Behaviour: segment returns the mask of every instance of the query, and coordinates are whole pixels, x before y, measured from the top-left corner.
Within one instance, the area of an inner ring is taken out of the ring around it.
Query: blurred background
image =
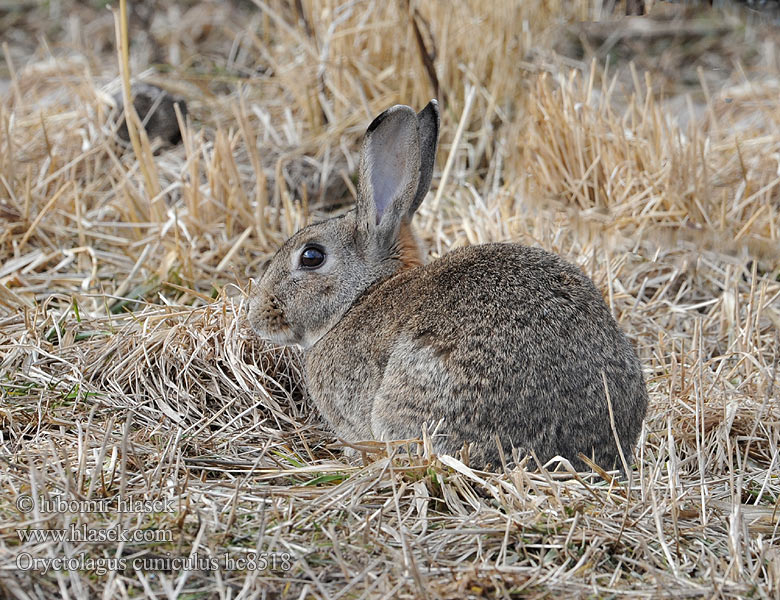
[[[77,209],[109,237],[80,239],[111,247],[113,238],[141,245],[152,230],[134,223],[156,221],[174,208],[186,242],[170,227],[155,239],[162,253],[140,265],[163,281],[174,275],[201,292],[214,280],[251,277],[279,241],[311,218],[310,212],[348,205],[353,199],[356,148],[365,127],[374,115],[395,102],[421,107],[437,96],[444,112],[439,168],[452,161],[433,215],[427,202],[420,221],[435,253],[466,242],[523,238],[535,228],[525,221],[533,209],[551,211],[573,226],[594,226],[599,235],[665,244],[669,233],[711,248],[725,246],[773,261],[777,225],[775,145],[766,138],[777,130],[778,10],[777,2],[600,2],[591,0],[478,3],[253,1],[129,1],[129,64],[131,80],[158,86],[187,108],[184,144],[143,150],[145,157],[113,147],[122,99],[115,21],[117,2],[1,1],[0,20],[5,60],[0,69],[5,141],[2,150],[4,212],[14,215],[0,247],[7,256],[20,254],[8,243],[68,180],[73,186],[29,233],[26,246],[59,244],[63,229],[77,225],[65,213]],[[178,132],[176,116],[170,108],[169,124]],[[458,225],[472,219],[480,222],[469,229]],[[129,269],[138,257],[122,257]],[[628,12],[644,12],[644,17],[623,17]],[[94,290],[101,276],[84,284]],[[460,123],[458,147],[451,146]]]

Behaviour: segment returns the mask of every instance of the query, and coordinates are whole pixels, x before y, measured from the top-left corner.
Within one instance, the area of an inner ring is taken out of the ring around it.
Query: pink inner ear
[[[408,148],[399,132],[387,132],[386,135],[377,136],[383,139],[372,139],[371,150],[371,184],[376,213],[376,221],[378,225],[383,216],[395,198],[404,191],[408,184],[408,163],[409,159]]]

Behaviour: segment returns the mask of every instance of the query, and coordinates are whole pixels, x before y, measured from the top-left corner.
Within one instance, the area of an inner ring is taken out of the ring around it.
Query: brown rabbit
[[[646,411],[647,395],[637,355],[611,315],[595,285],[577,267],[544,250],[513,244],[489,244],[458,249],[427,265],[411,228],[411,219],[430,187],[439,129],[438,105],[433,100],[419,115],[407,106],[394,106],[378,116],[368,128],[362,148],[356,210],[300,230],[279,249],[259,283],[251,305],[249,320],[258,335],[280,344],[298,344],[304,351],[306,382],[311,398],[339,437],[347,441],[419,438],[422,424],[443,421],[443,435],[433,438],[436,452],[454,454],[468,441],[473,466],[498,465],[497,435],[509,458],[513,446],[523,453],[532,449],[543,463],[559,454],[581,469],[580,452],[607,468],[621,466],[615,432],[628,462]],[[609,388],[614,432],[603,380]]]

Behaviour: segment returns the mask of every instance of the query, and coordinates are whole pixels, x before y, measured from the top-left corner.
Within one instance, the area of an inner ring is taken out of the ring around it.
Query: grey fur
[[[299,344],[304,348],[305,376],[310,397],[339,437],[348,441],[418,437],[423,423],[444,420],[444,437],[433,439],[436,452],[454,454],[468,440],[472,465],[498,464],[497,433],[509,458],[513,445],[523,452],[532,448],[542,462],[561,454],[581,469],[580,451],[608,469],[620,465],[601,375],[606,376],[617,434],[629,462],[646,411],[647,395],[637,355],[608,310],[599,291],[579,268],[544,250],[512,244],[489,244],[456,250],[427,265],[417,265],[417,247],[406,219],[420,190],[423,169],[420,164],[420,125],[411,109],[395,107],[373,122],[364,141],[357,211],[303,229],[282,245],[259,283],[250,312],[250,321],[257,334],[283,344]],[[414,154],[409,161],[394,159],[382,168],[383,178],[395,174],[399,182],[384,211],[373,212],[372,168],[381,157],[379,149],[404,147]],[[326,260],[318,270],[299,268],[300,252],[311,243],[325,250]]]

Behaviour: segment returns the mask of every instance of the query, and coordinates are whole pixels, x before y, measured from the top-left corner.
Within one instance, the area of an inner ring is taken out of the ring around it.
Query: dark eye
[[[302,268],[313,269],[317,268],[323,264],[325,258],[325,254],[320,248],[309,246],[302,251],[300,258],[300,264]]]

